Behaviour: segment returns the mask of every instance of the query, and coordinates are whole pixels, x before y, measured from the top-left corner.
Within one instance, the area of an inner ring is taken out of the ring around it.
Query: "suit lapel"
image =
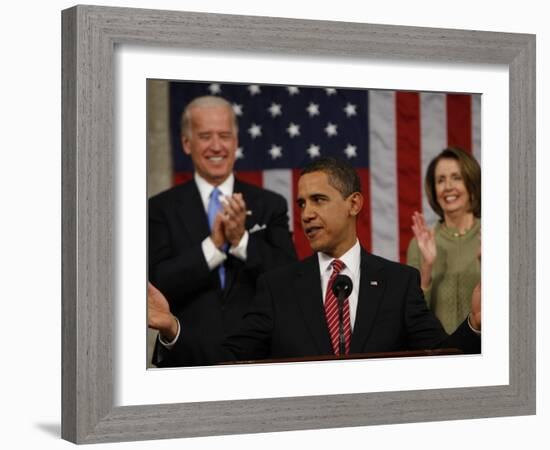
[[[325,317],[322,295],[320,272],[317,254],[314,255],[304,260],[299,269],[294,280],[294,288],[306,327],[312,336],[319,354],[328,354],[332,353],[332,349]]]
[[[235,282],[240,268],[244,263],[236,258],[230,257],[231,261],[225,265],[226,269],[226,274],[224,292],[224,297],[227,297],[231,289]],[[243,198],[249,210],[250,208],[248,204],[250,195],[249,190],[247,185],[241,182],[235,177],[233,192],[235,193],[239,192],[243,194]],[[247,223],[250,217],[246,217],[245,229],[247,229]]]
[[[386,282],[384,272],[380,264],[364,251],[361,251],[360,282],[358,304],[354,328],[351,341],[350,350],[351,353],[358,353],[362,352],[367,339],[371,332],[379,306],[383,298]]]

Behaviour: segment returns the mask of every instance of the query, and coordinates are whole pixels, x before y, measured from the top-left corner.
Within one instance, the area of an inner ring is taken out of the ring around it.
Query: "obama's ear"
[[[364,198],[362,194],[359,192],[354,192],[347,198],[350,202],[350,215],[352,216],[356,216],[359,214],[363,207],[364,202]]]

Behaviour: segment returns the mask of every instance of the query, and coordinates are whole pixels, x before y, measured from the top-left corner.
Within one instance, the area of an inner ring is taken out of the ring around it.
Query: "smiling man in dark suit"
[[[332,286],[336,274],[348,275],[353,284],[353,290],[343,304],[344,354],[456,347],[467,353],[480,353],[481,299],[479,285],[472,296],[472,309],[470,315],[451,336],[447,335],[438,320],[427,307],[420,287],[418,271],[414,268],[386,260],[368,253],[360,247],[356,232],[356,218],[364,203],[357,174],[347,163],[331,159],[319,159],[303,170],[299,180],[297,204],[300,209],[302,226],[312,248],[316,253],[310,258],[264,274],[259,280],[257,294],[250,310],[244,318],[239,331],[228,336],[219,354],[211,362],[236,359],[289,358],[340,354],[340,321],[336,316]],[[172,320],[168,305],[159,291],[150,285],[148,304],[156,323],[150,324],[169,336],[173,336],[167,326]],[[183,359],[192,358],[202,331],[191,322],[182,324],[182,334],[172,350]]]
[[[191,157],[195,171],[193,180],[164,192],[149,200],[149,279],[163,292],[174,315],[171,326],[175,338],[178,325],[177,317],[181,323],[192,323],[201,329],[202,337],[194,358],[183,360],[174,357],[175,353],[170,351],[173,339],[157,341],[153,361],[156,366],[173,366],[202,364],[218,352],[218,348],[225,334],[235,332],[239,327],[242,316],[249,309],[258,276],[264,272],[295,260],[295,253],[288,226],[287,204],[283,197],[272,192],[241,182],[234,177],[233,171],[238,143],[238,129],[235,115],[230,104],[220,97],[207,96],[195,99],[186,108],[182,116],[182,145],[186,154]]]

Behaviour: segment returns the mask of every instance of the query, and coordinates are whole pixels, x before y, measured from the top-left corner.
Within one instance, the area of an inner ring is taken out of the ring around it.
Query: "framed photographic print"
[[[535,413],[534,283],[535,151],[534,98],[535,38],[527,35],[162,11],[80,6],[63,11],[63,405],[62,434],[65,439],[80,443],[215,435],[526,414]],[[484,285],[484,311],[496,311],[495,297],[507,296],[507,315],[484,322],[483,357],[429,358],[420,362],[396,360],[373,366],[354,361],[159,371],[145,370],[145,329],[146,241],[145,224],[128,226],[135,214],[146,214],[145,159],[145,146],[147,78],[293,86],[352,87],[417,91],[476,93],[482,115],[480,129],[484,131],[488,121],[497,123],[495,136],[483,133],[482,169],[504,183],[509,193],[509,200],[494,199],[495,213],[487,215],[486,188],[484,198],[484,247],[497,223],[507,222],[503,258],[490,252],[484,251],[484,261],[509,258],[508,279],[504,290]],[[210,378],[220,377],[220,371],[227,377],[268,380],[298,380],[294,383],[248,383],[228,389],[201,391]],[[422,365],[446,365],[449,371],[466,373],[465,380],[449,379],[448,384],[422,379]],[[316,384],[316,379],[349,373],[350,385],[327,389]],[[190,388],[180,395],[157,388],[176,379]],[[419,377],[408,385],[387,375],[410,371]],[[435,73],[440,81],[455,77],[453,86],[437,80],[421,84],[425,70]],[[485,153],[486,146],[510,148],[505,164],[494,150]],[[493,367],[498,372],[495,378],[483,378],[484,370]],[[503,352],[493,348],[491,342],[502,341],[507,336]],[[140,378],[139,397],[130,393],[133,384]],[[214,67],[222,76],[207,76]],[[463,76],[468,69],[477,75]]]
[[[201,209],[193,185],[193,163],[182,147],[182,115],[191,102],[211,102],[228,100],[237,124],[234,170],[241,190],[253,185],[279,194],[286,202],[285,227],[276,222],[274,230],[290,231],[297,256],[301,261],[313,254],[300,222],[300,210],[295,200],[301,171],[306,165],[325,157],[341,158],[351,164],[358,174],[364,202],[357,221],[357,233],[362,249],[387,259],[419,266],[412,252],[408,258],[407,249],[413,235],[411,218],[415,211],[420,211],[431,228],[438,219],[423,192],[422,184],[430,162],[446,148],[456,147],[481,162],[481,94],[458,92],[423,92],[341,87],[324,87],[245,83],[225,83],[220,80],[198,82],[155,79],[147,79],[147,197],[153,201],[153,231],[149,233],[149,280],[160,289],[169,293],[171,308],[187,324],[200,314],[198,303],[203,303],[202,314],[212,324],[209,336],[224,328],[219,323],[213,297],[232,315],[241,307],[240,317],[249,306],[249,290],[233,283],[222,294],[215,277],[207,283],[203,279],[210,274],[197,276],[201,263],[190,244],[198,244],[202,239],[191,240],[200,224]],[[477,251],[480,244],[477,221],[466,236],[459,237],[460,253],[468,246],[469,259],[461,262],[464,269],[453,268],[453,272],[468,273],[462,280],[464,294],[459,301],[433,296],[432,308],[445,320],[444,327],[451,334],[465,318],[470,309],[472,291],[479,278]],[[232,259],[228,265],[243,286],[255,281],[261,270],[277,268],[278,260],[261,265],[252,261],[246,264]],[[270,227],[275,217],[267,214],[258,222],[262,207],[255,205],[246,220],[251,233]],[[267,232],[256,236],[252,246],[265,244],[280,258],[284,241]],[[191,286],[201,284],[200,294],[189,294],[181,306],[175,293],[182,277]],[[438,278],[436,289],[442,292],[457,283],[450,273],[446,279]],[[166,234],[180,236],[170,249],[173,253],[167,253]],[[170,281],[157,272],[165,270],[174,273],[176,265],[180,270]],[[224,153],[224,143],[212,142],[212,152]],[[154,341],[149,343],[148,362],[153,360]],[[453,304],[454,311],[440,309],[446,301]],[[136,147],[132,146],[130,166],[136,155]],[[397,356],[382,353],[381,346],[376,346],[379,356]],[[226,322],[230,329],[235,326],[230,315]],[[354,345],[354,353],[359,359],[361,348]],[[162,364],[190,365],[172,360]],[[170,55],[171,64],[176,65],[177,55]],[[359,80],[364,82],[370,77],[362,74]],[[202,221],[203,232],[207,234],[206,221]],[[199,160],[199,171],[207,166]],[[306,357],[314,357],[311,347]],[[173,214],[166,211],[168,201]],[[177,196],[176,204],[168,196]]]

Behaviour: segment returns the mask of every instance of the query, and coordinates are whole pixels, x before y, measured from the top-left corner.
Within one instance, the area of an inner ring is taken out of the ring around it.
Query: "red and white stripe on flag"
[[[423,191],[423,182],[428,164],[443,148],[457,146],[473,154],[481,162],[481,96],[477,94],[457,94],[387,91],[369,91],[368,105],[369,153],[369,169],[357,169],[361,179],[365,205],[358,222],[358,236],[364,248],[376,254],[392,260],[404,262],[409,241],[412,237],[411,218],[414,211],[423,212],[428,223],[435,224],[437,218],[428,203]],[[260,171],[237,172],[237,176],[244,181],[276,191],[288,201],[290,225],[298,256],[303,258],[311,254],[311,250],[301,228],[299,213],[295,203],[300,169],[272,169]],[[176,174],[176,184],[190,178],[191,174]]]
[[[408,245],[412,237],[411,218],[413,211],[423,212],[428,222],[433,225],[437,219],[430,206],[423,190],[423,182],[429,162],[445,147],[456,146],[472,153],[480,161],[481,146],[480,117],[481,95],[377,91],[369,91],[370,188],[372,227],[372,252],[392,260],[404,262]]]

